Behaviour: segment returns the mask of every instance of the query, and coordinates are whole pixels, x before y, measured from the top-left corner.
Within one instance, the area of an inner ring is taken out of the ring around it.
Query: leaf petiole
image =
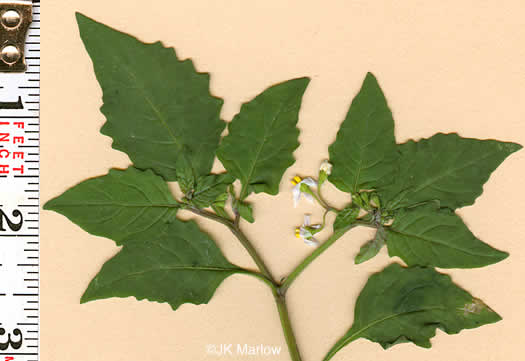
[[[243,274],[251,276],[258,279],[263,282],[272,289],[273,292],[276,292],[278,290],[278,286],[275,282],[264,275],[258,272],[245,269],[241,269],[237,272],[239,274]]]

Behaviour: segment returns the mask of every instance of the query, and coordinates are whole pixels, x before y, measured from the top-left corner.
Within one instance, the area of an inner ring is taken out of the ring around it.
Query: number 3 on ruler
[[[8,338],[7,342],[4,343],[0,342],[0,350],[5,350],[11,347],[14,349],[19,349],[22,345],[22,340],[23,340],[22,336],[22,332],[17,328],[13,330],[13,335],[18,336],[19,336],[19,341],[14,342],[16,341],[11,340],[11,334],[8,334]],[[0,335],[4,335],[6,331],[5,330],[4,328],[0,328]]]

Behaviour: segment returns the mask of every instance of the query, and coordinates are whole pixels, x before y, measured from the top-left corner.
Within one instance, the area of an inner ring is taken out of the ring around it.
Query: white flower
[[[308,177],[309,178],[302,179],[296,175],[291,181],[294,186],[292,192],[294,204],[296,208],[302,194],[308,201],[313,202],[314,198],[311,194],[304,191],[303,185],[306,187],[313,187],[317,186],[317,182],[313,179]]]
[[[297,227],[295,231],[296,238],[300,238],[303,239],[304,243],[310,246],[314,247],[319,245],[319,243],[314,237],[312,233],[312,230],[316,230],[320,228],[322,226],[318,225],[311,225],[310,222],[310,215],[305,214],[307,215],[304,215],[304,222],[302,226],[301,227]]]
[[[320,167],[320,171],[323,172],[324,172],[328,175],[330,175],[332,170],[332,164],[327,161],[329,160],[324,160],[321,165]]]

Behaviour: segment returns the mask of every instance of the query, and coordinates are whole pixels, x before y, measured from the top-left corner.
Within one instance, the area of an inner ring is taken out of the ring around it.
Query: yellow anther
[[[295,185],[296,185],[302,181],[302,180],[299,176],[295,176],[291,181],[292,184]]]
[[[300,228],[296,228],[295,230],[295,234],[296,238],[301,238],[301,235]]]

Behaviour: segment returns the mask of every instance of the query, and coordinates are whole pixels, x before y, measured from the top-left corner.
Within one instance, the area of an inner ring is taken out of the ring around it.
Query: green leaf
[[[381,249],[385,244],[385,231],[383,227],[377,229],[375,237],[371,240],[363,245],[360,249],[360,252],[356,255],[355,260],[355,264],[359,264],[371,259],[377,255]]]
[[[226,193],[229,185],[233,183],[234,179],[230,174],[213,174],[212,175],[201,177],[197,180],[197,184],[191,198],[191,203],[200,208],[204,208],[212,205],[218,198]]]
[[[449,209],[445,208],[440,209],[434,204],[428,204],[417,207],[400,210],[396,215],[393,223],[390,227],[386,227],[387,233],[386,240],[389,256],[398,256],[409,265],[429,265],[444,268],[470,268],[481,267],[498,262],[508,257],[508,253],[496,250],[478,239],[470,232],[459,216]]]
[[[226,219],[230,219],[230,216],[225,209],[226,203],[229,198],[229,194],[230,193],[226,192],[218,196],[212,204],[211,203],[211,207],[215,212],[216,214]]]
[[[101,109],[107,120],[100,132],[113,138],[113,147],[128,154],[136,167],[143,169],[152,169],[167,180],[176,180],[175,164],[178,153],[187,148],[187,157],[197,175],[207,175],[210,171],[225,123],[221,120],[219,114],[224,101],[211,95],[209,89],[209,74],[196,72],[191,60],[179,61],[173,48],[166,48],[159,42],[148,44],[142,43],[135,38],[115,30],[77,13],[80,35],[93,62],[96,76],[102,88],[104,104]]]
[[[363,189],[375,189],[389,182],[396,168],[397,153],[394,132],[394,120],[383,93],[376,79],[372,74],[368,73],[358,94],[354,99],[345,120],[341,126],[334,143],[329,147],[330,161],[333,165],[333,169],[329,179],[336,187],[343,191],[355,193]]]
[[[217,288],[224,279],[233,274],[242,270],[227,261],[215,243],[209,236],[202,232],[194,222],[175,221],[150,229],[148,233],[130,236],[122,248],[115,256],[105,263],[101,270],[91,282],[81,299],[82,303],[94,300],[115,297],[125,297],[134,296],[139,300],[146,299],[152,301],[169,303],[174,310],[184,303],[202,304],[208,303]]]
[[[295,162],[293,152],[299,145],[298,139],[299,131],[296,126],[303,94],[309,82],[309,78],[300,78],[287,81],[273,86],[267,89],[248,103],[243,104],[240,111],[234,118],[228,127],[229,134],[223,139],[217,153],[218,157],[230,174],[241,180],[242,188],[240,199],[244,199],[252,192],[265,192],[272,195],[278,194],[280,181],[285,170]]]
[[[352,204],[342,209],[344,210],[339,211],[334,222],[333,227],[334,232],[347,227],[353,224],[359,215],[360,209]]]
[[[134,168],[123,170],[111,169],[107,175],[89,179],[71,188],[61,195],[49,201],[44,205],[44,209],[57,212],[65,216],[89,233],[99,236],[110,238],[120,244],[134,234],[145,232],[160,225],[171,221],[180,206],[173,197],[166,182],[159,176],[154,174],[151,170],[141,171]]]
[[[383,200],[387,201],[387,208],[394,209],[410,206],[426,201],[439,200],[442,206],[453,209],[473,204],[475,200],[483,191],[482,186],[488,179],[490,175],[503,161],[506,157],[522,148],[519,144],[489,140],[481,140],[461,137],[455,133],[449,134],[439,133],[427,139],[422,139],[417,142],[411,140],[398,146],[400,154],[400,169],[393,184],[379,191]]]
[[[392,264],[379,273],[372,275],[359,296],[355,308],[354,322],[351,328],[336,344],[323,360],[328,361],[342,348],[356,339],[365,338],[381,344],[385,349],[398,343],[407,342],[412,342],[419,346],[427,348],[431,347],[430,339],[435,335],[435,331],[438,327],[448,334],[455,334],[464,329],[475,328],[501,320],[501,317],[481,301],[453,283],[449,276],[438,273],[434,269],[417,267],[405,268],[397,264]]]
[[[182,191],[185,195],[189,195],[193,191],[195,186],[196,176],[193,168],[188,158],[189,151],[184,151],[184,150],[177,155],[175,163],[177,183],[178,183]]]
[[[225,208],[222,204],[216,205],[218,204],[212,204],[211,207],[217,215],[226,219],[230,219],[230,216],[225,209]]]
[[[252,208],[251,204],[240,201],[237,204],[237,208],[240,216],[244,219],[250,223],[254,223],[253,211]]]
[[[212,206],[223,208],[225,208],[227,202],[229,198],[229,194],[230,193],[226,192],[217,197],[213,203]]]

